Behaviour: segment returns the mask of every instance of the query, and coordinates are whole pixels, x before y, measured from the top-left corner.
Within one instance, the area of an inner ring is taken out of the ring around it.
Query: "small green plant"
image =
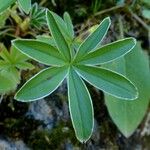
[[[1,43],[0,46],[0,84],[0,95],[3,95],[15,90],[17,86],[20,82],[20,74],[21,70],[32,69],[35,67],[31,64],[26,61],[30,59],[29,58],[17,50],[16,49],[16,48],[12,46],[9,53],[5,46]]]
[[[37,40],[32,39],[28,40],[24,39],[19,39],[12,41],[13,44],[18,50],[37,61],[51,67],[46,68],[37,74],[24,84],[20,90],[16,93],[15,98],[16,100],[24,102],[34,101],[45,97],[55,91],[65,78],[67,78],[68,92],[69,107],[72,121],[75,132],[77,137],[81,142],[85,142],[89,139],[91,135],[93,130],[94,118],[93,107],[90,95],[86,86],[84,82],[86,81],[101,90],[108,94],[116,97],[121,99],[130,100],[136,99],[138,95],[137,89],[131,81],[122,75],[105,68],[101,67],[100,65],[110,62],[118,58],[123,56],[132,50],[136,43],[135,38],[128,38],[120,40],[104,46],[101,46],[101,43],[110,25],[110,18],[108,17],[103,20],[93,33],[86,38],[79,46],[75,44],[73,26],[70,17],[66,12],[65,15],[64,20],[54,13],[48,10],[47,9],[46,14],[47,23],[51,33],[54,43],[48,43],[48,39],[44,42]]]
[[[96,0],[92,1],[91,9],[93,13],[94,14],[99,11],[99,10],[102,5],[102,1],[100,0]]]
[[[30,13],[30,18],[31,22],[30,20],[31,27],[34,27],[38,29],[44,27],[42,26],[46,26],[46,21],[45,12],[45,8],[38,6],[38,5],[36,2],[34,5],[33,3]]]
[[[31,0],[0,0],[0,14],[2,12],[10,6],[17,1],[19,5],[19,6],[24,12],[28,14],[31,8]]]

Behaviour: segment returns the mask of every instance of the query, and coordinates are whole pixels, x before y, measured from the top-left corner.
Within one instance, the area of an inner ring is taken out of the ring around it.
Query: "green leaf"
[[[93,108],[91,98],[89,93],[83,81],[82,80],[72,68],[70,68],[68,79],[68,90],[69,106],[71,117],[74,129],[77,137],[80,142],[86,142],[90,137],[92,133],[94,120],[93,113]]]
[[[53,13],[53,17],[54,17],[57,24],[63,36],[67,42],[71,42],[72,41],[72,37],[67,27],[67,25],[65,21],[59,16],[55,13]]]
[[[16,47],[12,46],[11,47],[10,52],[10,56],[12,59],[13,64],[14,63],[23,62],[29,60],[29,57],[19,51]]]
[[[47,65],[58,65],[62,66],[64,63],[64,62],[61,55],[57,49],[50,45],[46,44],[46,43],[35,40],[14,40],[13,43],[14,46],[20,51],[30,57],[34,59],[35,60]]]
[[[62,82],[66,76],[68,72],[68,69],[65,67],[51,67],[46,69],[45,69],[40,72],[34,76],[24,84],[20,90],[19,90],[15,96],[15,99],[19,101],[25,102],[34,101],[42,98],[47,96],[57,89],[58,87]]]
[[[54,39],[52,37],[45,35],[40,35],[36,37],[38,41],[44,42],[54,47],[56,47],[56,45]]]
[[[110,18],[108,17],[104,19],[93,33],[90,34],[80,46],[79,48],[76,56],[76,60],[79,60],[85,55],[91,51],[99,45],[103,39],[107,32],[110,25]]]
[[[18,0],[18,1],[20,8],[22,8],[24,12],[28,14],[30,12],[31,6],[31,0]]]
[[[107,63],[116,59],[119,57],[123,56],[129,52],[133,49],[136,43],[136,40],[133,38],[127,38],[125,39],[119,40],[115,42],[111,43],[101,47],[101,48],[98,49],[93,52],[88,53],[87,55],[80,60],[80,64],[98,65],[100,64]]]
[[[7,68],[9,64],[10,63],[0,59],[0,70]]]
[[[54,16],[54,13],[48,10],[46,12],[46,17],[49,28],[54,39],[57,47],[58,47],[59,50],[68,61],[70,61],[71,58],[70,51],[69,47],[66,41],[61,32],[60,28],[59,28]]]
[[[10,77],[11,79],[14,83],[14,84],[16,87],[18,83],[19,85],[20,79],[20,73],[15,67],[11,67],[5,70],[7,72],[5,73],[9,75],[9,79]]]
[[[5,94],[16,89],[18,82],[19,84],[20,79],[20,75],[18,71],[14,68],[6,68],[2,70],[0,70],[0,94]]]
[[[144,8],[144,10],[142,10],[142,14],[144,18],[145,16],[145,18],[150,20],[150,9]]]
[[[1,13],[0,14],[0,28],[1,30],[4,26],[5,27],[6,22],[10,15],[10,11],[6,10]]]
[[[66,24],[68,32],[69,34],[70,32],[70,36],[73,40],[74,36],[74,30],[73,26],[72,21],[69,14],[66,12],[64,14],[64,20]]]
[[[4,11],[6,9],[17,0],[0,0],[0,13]]]
[[[79,64],[76,68],[77,71],[79,75],[83,78],[88,82],[99,89],[109,94],[119,98],[128,100],[132,100],[136,98],[137,98],[137,90],[135,87],[128,79],[121,75],[106,69],[98,67],[86,66],[79,66]]]
[[[138,43],[134,49],[128,54],[125,57],[118,60],[114,62],[113,67],[111,63],[109,67],[127,76],[137,87],[139,92],[139,96],[136,100],[132,101],[121,101],[120,99],[107,95],[105,95],[105,99],[108,110],[111,117],[114,122],[122,133],[127,137],[131,136],[142,120],[147,110],[149,102],[150,96],[150,73],[148,57],[143,53],[140,44]],[[122,70],[123,66],[125,69]]]
[[[44,8],[40,6],[36,3],[35,2],[32,6],[32,7],[30,11],[30,23],[31,27],[36,27],[34,28],[41,29],[43,27],[45,27],[46,23],[45,8]]]
[[[6,61],[6,62],[10,62],[12,59],[10,56],[10,55],[8,51],[4,45],[5,44],[0,43],[0,57]]]
[[[21,70],[25,70],[30,69],[31,70],[35,68],[34,65],[30,64],[32,63],[24,62],[19,62],[17,65],[16,63],[16,67]]]
[[[9,78],[3,75],[2,76],[0,72],[0,94],[5,94],[9,92],[11,92],[9,91],[16,88],[16,84],[15,86],[14,83],[11,79],[12,78]]]

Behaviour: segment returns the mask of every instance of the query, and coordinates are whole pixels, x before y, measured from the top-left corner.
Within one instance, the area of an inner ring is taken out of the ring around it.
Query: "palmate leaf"
[[[28,14],[31,8],[31,0],[18,0],[18,1],[20,8],[22,8],[23,11]]]
[[[68,70],[65,66],[63,67],[51,67],[43,70],[34,76],[29,80],[24,85],[17,93],[15,96],[15,99],[25,102],[34,101],[42,98],[45,97],[50,94],[57,89],[57,88],[62,82],[66,76],[68,72]]]
[[[46,43],[35,40],[14,40],[13,43],[14,46],[23,53],[32,58],[44,64],[49,65],[60,65],[60,66],[64,64],[64,60],[63,60],[61,55],[59,51],[54,47]]]
[[[0,80],[4,80],[3,79],[5,80],[1,82],[0,87],[0,94],[6,94],[10,92],[15,90],[20,81],[20,71],[23,70],[29,69],[33,69],[34,67],[33,65],[27,62],[26,62],[29,58],[21,53],[22,52],[17,51],[17,49],[15,47],[11,46],[10,51],[10,53],[3,44],[0,44],[1,51],[0,54]]]
[[[105,99],[108,110],[111,117],[114,122],[122,133],[127,137],[131,136],[142,120],[145,114],[148,107],[150,96],[150,72],[148,58],[142,51],[140,44],[138,43],[136,47],[133,49],[134,50],[125,56],[125,57],[115,61],[115,62],[105,65],[108,67],[116,71],[125,75],[137,86],[139,93],[139,97],[135,100],[131,102],[127,101],[123,101],[119,99],[105,94]]]
[[[45,27],[46,23],[45,8],[44,8],[40,6],[36,3],[35,2],[32,6],[31,10],[30,11],[30,23],[31,27],[34,27],[38,29],[44,27]]]
[[[117,58],[118,58],[126,54],[132,50],[136,43],[136,40],[133,38],[125,38],[127,39],[119,40],[117,41],[106,45],[101,47],[93,52],[88,53],[85,57],[82,57],[81,61],[80,59],[80,64],[98,65],[105,63],[107,63],[116,59]]]
[[[73,36],[73,29],[70,18],[66,13],[64,16],[64,20],[54,13],[48,10],[47,9],[46,14],[47,23],[51,32],[52,39],[26,40],[15,40],[13,43],[20,51],[36,60],[40,62],[49,65],[53,66],[42,71],[29,80],[18,92],[15,97],[19,101],[23,101],[25,102],[37,100],[41,98],[45,97],[53,92],[60,84],[64,79],[67,76],[68,91],[69,107],[72,121],[75,131],[77,138],[82,142],[86,142],[90,137],[92,133],[93,127],[93,108],[90,96],[88,91],[82,79],[84,79],[99,89],[110,94],[120,98],[131,100],[137,98],[137,89],[128,79],[123,76],[119,74],[106,69],[94,66],[96,64],[98,64],[98,58],[100,63],[104,62],[108,62],[126,54],[128,52],[134,47],[135,43],[134,39],[130,38],[123,41],[114,43],[109,46],[108,45],[104,48],[98,48],[108,29],[110,25],[110,19],[108,18],[104,19],[100,25],[96,29],[80,46],[72,40]],[[86,57],[86,63],[83,63],[83,61]],[[68,30],[71,33],[68,36]],[[74,50],[78,50],[76,54]],[[91,57],[88,56],[92,53]]]
[[[123,98],[129,100],[137,98],[137,94],[138,94],[136,89],[134,85],[127,79],[125,77],[118,74],[109,70],[104,69],[104,68],[88,66],[84,66],[78,65],[76,68],[76,70],[81,77],[83,78],[88,82],[99,89],[107,93],[116,97]]]
[[[75,61],[78,61],[85,55],[91,51],[98,46],[103,39],[107,32],[110,25],[110,18],[108,17],[104,19],[93,33],[90,34],[80,46],[79,48],[75,59],[77,60]]]
[[[77,74],[74,70],[75,69],[70,68],[68,79],[68,90],[69,106],[72,122],[74,127],[77,138],[82,142],[86,142],[90,137],[92,133],[94,121],[93,112],[93,107],[90,95],[86,87],[86,86],[82,80]]]
[[[17,0],[0,0],[0,13],[4,11],[6,9]]]
[[[70,60],[71,58],[71,54],[70,49],[64,37],[63,36],[63,35],[56,21],[54,15],[56,15],[52,12],[48,10],[46,12],[46,17],[49,29],[50,29],[53,39],[54,38],[56,45],[57,46],[59,50],[67,60]]]

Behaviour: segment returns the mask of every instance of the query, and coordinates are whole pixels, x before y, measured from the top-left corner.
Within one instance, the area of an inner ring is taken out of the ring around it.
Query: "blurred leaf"
[[[34,27],[38,29],[46,26],[46,21],[45,12],[45,8],[38,6],[38,5],[36,2],[34,5],[33,3],[30,13],[30,21],[31,27]]]
[[[0,0],[0,13],[4,11],[6,9],[17,0]]]
[[[14,82],[11,77],[12,77],[10,73],[8,76],[8,71],[6,74],[2,74],[0,70],[0,94],[2,94],[2,95],[7,93],[16,88],[16,84],[14,84]]]
[[[18,0],[18,1],[20,8],[22,8],[24,12],[28,14],[31,8],[31,0]]]
[[[25,62],[21,62],[17,64],[16,63],[16,67],[21,70],[25,70],[30,69],[30,70],[34,69],[34,65],[30,64],[32,63]]]
[[[143,11],[142,9],[142,13],[143,17],[147,18],[145,19],[150,19],[150,9],[146,9],[146,7]]]
[[[149,6],[150,6],[150,1],[148,0],[141,0],[141,1]]]
[[[15,49],[12,45],[12,48],[11,46],[10,53],[3,44],[0,44],[0,50],[1,48],[0,55],[0,82],[1,80],[0,89],[0,94],[5,94],[14,90],[15,90],[20,81],[20,71],[23,70],[29,69],[33,69],[34,67],[33,65],[27,62],[26,62],[29,58]],[[21,70],[18,70],[19,69]]]
[[[108,110],[111,117],[114,122],[122,133],[127,137],[131,136],[142,120],[145,114],[148,107],[150,96],[150,73],[148,57],[143,53],[140,44],[138,43],[134,49],[128,54],[123,58],[121,58],[112,63],[104,65],[118,72],[123,74],[131,80],[137,87],[139,92],[139,96],[136,100],[132,101],[122,101],[119,99],[105,94],[105,99]]]
[[[0,29],[4,27],[7,19],[8,19],[8,18],[10,14],[10,13],[7,9],[5,12],[4,10],[1,14],[0,12]]]

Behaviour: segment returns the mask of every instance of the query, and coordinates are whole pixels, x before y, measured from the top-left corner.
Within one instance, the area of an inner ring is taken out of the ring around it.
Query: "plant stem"
[[[120,15],[118,15],[119,28],[120,33],[120,37],[121,39],[124,38],[124,32],[123,27],[122,16]]]
[[[110,12],[124,7],[127,5],[123,4],[121,5],[112,7],[98,12],[93,15],[95,16],[102,15],[102,14]]]
[[[0,98],[0,103],[1,103],[3,99],[3,95],[1,95]]]
[[[129,7],[128,9],[129,13],[134,17],[135,20],[136,18],[137,22],[139,22],[148,32],[148,45],[150,48],[150,27],[138,16],[134,13],[132,11]]]
[[[48,0],[43,0],[38,4],[41,6],[43,6],[47,1]]]
[[[149,31],[150,29],[148,25],[138,16],[134,13],[132,11],[129,7],[128,9],[129,13],[135,18],[133,19],[136,19],[145,29]]]

